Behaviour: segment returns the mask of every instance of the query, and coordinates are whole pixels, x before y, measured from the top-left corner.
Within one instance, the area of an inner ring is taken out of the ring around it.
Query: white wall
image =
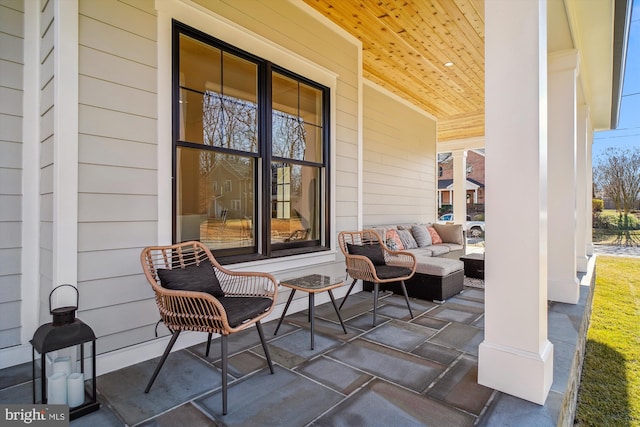
[[[369,83],[364,85],[364,152],[363,203],[364,225],[371,225],[404,222],[430,222],[435,220],[437,206],[435,197],[437,185],[436,174],[436,125],[435,121],[373,83]]]
[[[21,217],[22,191],[23,101],[23,46],[24,40],[23,17],[24,12],[22,1],[0,4],[0,60],[0,349],[20,344],[21,324],[21,272],[22,222]]]

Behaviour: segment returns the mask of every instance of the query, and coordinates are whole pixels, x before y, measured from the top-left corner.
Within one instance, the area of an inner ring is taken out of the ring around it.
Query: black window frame
[[[178,21],[172,19],[172,241],[177,244],[177,152],[179,147],[183,147],[234,155],[235,154],[255,158],[254,178],[256,195],[254,207],[253,219],[256,238],[253,246],[211,250],[218,260],[223,264],[282,257],[330,250],[330,202],[331,198],[330,129],[330,88],[200,31]],[[180,140],[180,109],[179,105],[180,93],[180,35],[187,36],[257,65],[258,79],[257,110],[258,126],[258,149],[256,153],[242,152],[222,147],[209,146]],[[321,91],[322,95],[322,162],[313,162],[272,156],[272,106],[271,89],[272,75],[274,71]],[[320,234],[316,240],[301,240],[285,243],[271,243],[271,165],[273,161],[318,168],[320,180],[319,187],[320,200],[319,213]]]

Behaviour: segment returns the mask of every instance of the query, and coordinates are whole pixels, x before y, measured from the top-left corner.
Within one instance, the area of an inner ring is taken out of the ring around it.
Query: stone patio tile
[[[473,312],[480,313],[484,313],[484,301],[467,298],[464,294],[460,294],[451,298],[447,302],[447,306],[452,307],[459,307]]]
[[[578,338],[578,332],[580,327],[579,323],[573,321],[571,317],[564,313],[552,312],[548,312],[548,319],[549,326],[548,336],[549,340],[575,344]]]
[[[334,312],[335,322],[326,320],[319,317],[316,312],[316,317],[314,321],[315,335],[321,334],[344,341],[347,341],[362,333],[361,330],[349,327],[346,322],[345,325],[348,333],[345,334]],[[300,328],[310,331],[310,325],[306,309],[304,312],[299,312],[286,317],[284,322],[288,322]],[[277,335],[280,336],[280,330]]]
[[[478,416],[486,405],[494,390],[477,384],[478,364],[477,358],[465,354],[443,377],[439,379],[433,387],[427,391],[426,395],[440,400]]]
[[[32,380],[32,362],[27,362],[0,370],[0,390],[9,387],[21,384]],[[39,356],[36,362],[36,373],[35,371],[36,378],[40,378],[40,369]]]
[[[190,403],[186,403],[168,412],[162,414],[157,417],[150,420],[139,425],[141,427],[164,427],[187,426],[223,426],[224,424],[215,421],[211,419],[196,407]]]
[[[293,368],[302,364],[307,360],[325,352],[331,348],[340,344],[339,340],[332,339],[319,334],[315,334],[315,346],[312,351],[310,347],[310,334],[308,330],[299,330],[290,334],[278,338],[269,343],[269,351],[273,362],[278,363],[288,368]],[[257,354],[264,355],[262,346],[258,345],[251,350]]]
[[[348,398],[328,413],[313,422],[311,426],[357,426],[378,427],[401,426],[405,427],[442,426],[460,427],[472,426],[475,420],[473,416],[397,386],[380,380],[375,380],[364,388]]]
[[[446,326],[451,322],[447,321],[438,319],[431,317],[427,314],[426,315],[422,315],[411,320],[410,319],[410,323],[417,324],[433,329],[440,330]]]
[[[148,394],[143,392],[160,358],[143,362],[100,376],[97,380],[98,387],[101,394],[105,399],[128,425],[133,425],[219,387],[221,383],[221,374],[219,370],[187,352],[179,351],[170,354]]]
[[[425,390],[432,381],[445,370],[446,366],[413,355],[360,339],[356,339],[328,353],[329,357],[339,360],[354,367],[401,385],[418,392]]]
[[[325,357],[319,357],[304,365],[297,369],[299,373],[315,380],[345,395],[351,394],[354,391],[373,378],[372,376],[346,365]]]
[[[460,298],[465,299],[478,301],[483,302],[484,300],[484,290],[475,288],[467,287],[466,286],[463,293],[457,295],[456,298]]]
[[[240,378],[259,370],[264,369],[268,369],[268,364],[266,358],[257,355],[249,351],[243,351],[245,352],[238,353],[228,358],[228,374],[236,378]],[[222,366],[221,359],[213,364],[221,370]]]
[[[340,311],[342,317],[346,324],[348,323],[348,320],[358,317],[365,313],[371,311],[373,307],[373,298],[364,298],[360,295],[367,293],[360,292],[360,293],[354,295],[350,295],[345,304]],[[337,301],[337,305],[340,306],[340,301]],[[383,303],[380,300],[379,303]]]
[[[562,342],[554,342],[553,381],[551,389],[553,390],[562,391],[566,390],[569,382],[569,376],[570,378],[572,364],[574,360],[574,354],[575,344],[569,344]]]
[[[480,313],[471,311],[466,308],[447,303],[430,311],[427,316],[447,321],[470,324],[480,316]]]
[[[467,325],[455,323],[452,323],[432,337],[429,341],[438,344],[448,347],[457,349],[477,356],[478,350],[478,345],[482,342],[484,335],[484,330]]]
[[[32,382],[28,382],[2,389],[0,389],[0,404],[15,404],[32,403],[33,399],[32,390]],[[36,386],[36,395],[39,402],[41,401],[40,390],[40,383],[38,379]]]
[[[438,330],[405,322],[391,321],[366,333],[361,337],[369,340],[384,344],[397,349],[409,352],[414,349],[436,333]]]
[[[110,408],[99,399],[101,405],[99,410],[88,414],[74,420],[70,422],[70,426],[77,427],[104,427],[125,426],[125,422],[120,419]]]
[[[403,320],[407,321],[411,319],[409,311],[404,300],[402,305],[393,303],[386,303],[383,305],[379,304],[377,314],[379,317],[380,315],[396,319]],[[373,312],[373,304],[371,307],[371,312]],[[414,313],[414,317],[417,313]]]
[[[421,314],[430,310],[439,305],[430,301],[413,298],[409,297],[409,302],[413,312],[414,312],[414,316]],[[399,306],[406,307],[406,302],[403,295],[392,294],[385,299],[385,302]]]
[[[256,327],[252,326],[245,330],[229,335],[227,342],[229,355],[244,351],[257,345],[261,346],[259,335]],[[189,351],[201,357],[211,361],[216,361],[221,359],[221,352],[220,337],[212,339],[209,356],[205,358],[206,346],[206,342],[195,345],[188,348]],[[277,323],[269,322],[263,326],[263,333],[267,342],[277,338],[273,334]],[[277,335],[280,336],[298,329],[298,328],[284,322],[283,323]],[[206,334],[203,332],[203,339],[206,339]]]
[[[426,342],[421,345],[410,353],[435,361],[443,365],[449,365],[463,353],[457,350],[441,346],[430,342]]]
[[[476,327],[483,329],[484,329],[484,321],[485,317],[484,314],[481,316],[475,321],[470,325]]]
[[[194,402],[213,418],[227,426],[267,427],[272,426],[304,426],[335,405],[342,399],[342,395],[309,379],[280,367],[276,365],[275,374],[271,375],[267,369],[233,384],[228,390],[228,415],[222,416],[221,390],[198,399]]]
[[[562,402],[562,395],[554,392],[550,392],[544,406],[539,405],[513,396],[502,393],[497,393],[497,395],[477,425],[479,427],[513,426],[524,427],[551,427],[555,426],[558,419]]]
[[[363,331],[367,331],[373,329],[374,327],[372,323],[373,319],[373,315],[372,312],[368,312],[345,321],[345,324],[351,327],[359,329]],[[383,324],[390,321],[390,319],[378,313],[376,320],[376,328]]]

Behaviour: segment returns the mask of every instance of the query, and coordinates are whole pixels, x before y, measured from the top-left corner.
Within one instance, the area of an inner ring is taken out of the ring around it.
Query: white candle
[[[52,373],[48,378],[47,383],[47,404],[67,404],[67,375],[63,372]]]
[[[67,382],[68,404],[71,408],[79,406],[83,404],[85,399],[84,390],[84,375],[81,373],[71,373],[67,378]]]
[[[71,360],[70,356],[66,356],[62,357],[58,357],[54,360],[53,365],[53,373],[57,373],[60,372],[64,373],[68,376],[71,372]]]

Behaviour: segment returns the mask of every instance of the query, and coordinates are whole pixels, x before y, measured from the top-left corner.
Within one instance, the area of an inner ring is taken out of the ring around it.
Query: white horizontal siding
[[[128,87],[144,91],[153,92],[157,89],[157,79],[155,66],[150,66],[85,46],[79,46],[79,73],[83,76],[87,76]]]
[[[125,167],[147,169],[157,169],[157,148],[155,144],[128,141],[92,135],[80,135],[79,140],[79,163],[96,164]]]
[[[0,302],[9,302],[16,301],[20,300],[21,296],[20,279],[20,274],[14,275],[4,275],[0,276]]]
[[[122,248],[140,248],[149,245],[150,237],[157,234],[157,225],[155,221],[148,221],[146,222],[138,221],[136,222],[83,222],[78,225],[79,231],[79,236],[78,249],[80,252],[108,250]]]
[[[157,196],[133,195],[103,194],[79,194],[79,221],[84,222],[143,221],[157,221]]]
[[[116,306],[121,304],[153,298],[153,291],[143,275],[139,274],[125,276],[111,277],[104,279],[87,280],[81,283],[80,288],[80,292],[82,296],[82,310],[90,310],[105,307]]]
[[[435,122],[372,85],[366,84],[364,90],[364,122],[363,195],[364,223],[368,225],[398,222],[431,221],[435,220],[435,186],[434,182],[436,147]]]

